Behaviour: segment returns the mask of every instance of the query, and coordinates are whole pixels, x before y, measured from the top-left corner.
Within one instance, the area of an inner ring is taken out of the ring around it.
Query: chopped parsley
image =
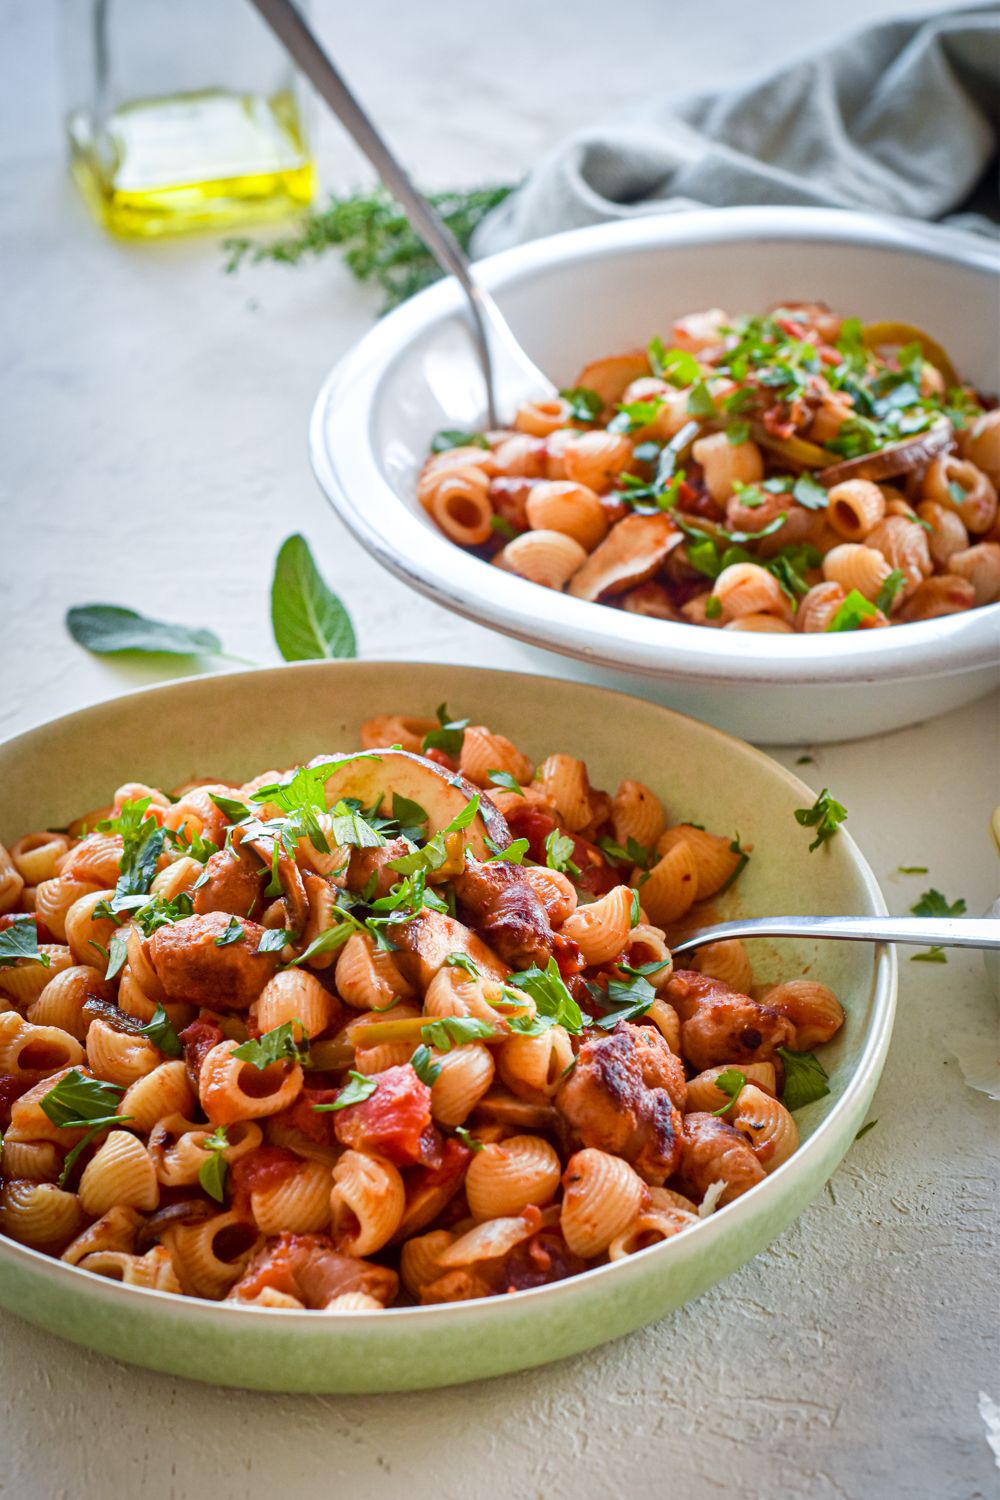
[[[739,877],[749,861],[751,855],[743,848],[738,831],[729,846],[729,852],[738,856],[738,861],[732,873],[719,888],[715,895],[721,895],[731,887]]]
[[[437,709],[436,714],[440,728],[427,732],[421,744],[424,752],[432,748],[437,749],[450,756],[459,756],[464,742],[464,732],[470,722],[469,718],[461,719],[452,719],[446,706],[443,702]]]
[[[627,980],[609,979],[606,991],[597,983],[588,984],[589,992],[598,1003],[607,1008],[604,1015],[594,1019],[593,1024],[604,1030],[612,1030],[619,1022],[636,1020],[647,1012],[657,996],[654,988],[645,977],[639,974],[633,974]]]
[[[421,1036],[424,1042],[441,1052],[448,1053],[452,1047],[494,1036],[494,1030],[488,1023],[477,1018],[471,1017],[448,1016],[433,1020],[421,1027]]]
[[[220,947],[229,946],[245,938],[246,934],[245,929],[240,921],[234,916],[230,916],[227,926],[221,934],[214,939],[214,945]]]
[[[462,969],[475,979],[480,976],[480,971],[476,963],[465,952],[452,952],[445,957],[445,965]]]
[[[154,818],[146,816],[152,797],[147,797],[125,802],[116,818],[104,820],[97,825],[99,831],[117,833],[123,838],[123,850],[119,864],[119,875],[112,898],[102,905],[111,916],[130,907],[129,903],[137,897],[146,895],[156,873],[157,862],[164,850],[166,839],[165,831]]]
[[[653,338],[648,346],[647,353],[653,374],[678,388],[682,388],[692,385],[699,379],[701,372],[698,361],[694,355],[687,351],[676,348],[666,349],[662,339],[658,336]]]
[[[587,423],[596,422],[603,410],[604,402],[598,393],[587,387],[573,387],[560,390],[559,395],[569,406],[571,415],[575,420]]]
[[[335,1100],[325,1104],[313,1104],[312,1108],[318,1112],[327,1112],[336,1111],[365,1101],[375,1093],[378,1087],[378,1081],[354,1070],[349,1070],[349,1081],[340,1090]]]
[[[182,1055],[182,1047],[175,1029],[163,1005],[158,1003],[155,1008],[153,1016],[149,1022],[139,1030],[139,1034],[148,1038],[163,1055],[176,1059]]]
[[[732,1108],[739,1094],[747,1082],[746,1075],[737,1068],[731,1066],[718,1075],[714,1081],[716,1087],[727,1096],[727,1103],[712,1112],[715,1116],[722,1116]]]
[[[515,794],[523,798],[525,794],[522,788],[510,772],[499,770],[490,770],[487,777],[490,783]]]
[[[861,628],[864,620],[877,616],[877,606],[867,599],[856,589],[851,589],[842,602],[826,628],[827,632],[838,632],[851,631]]]
[[[198,1171],[198,1181],[205,1192],[217,1202],[223,1203],[228,1164],[223,1154],[229,1145],[226,1125],[220,1125],[202,1141],[201,1148],[208,1154]]]
[[[234,1049],[231,1055],[239,1060],[250,1064],[262,1071],[275,1063],[286,1062],[307,1065],[309,1058],[308,1040],[304,1036],[301,1042],[296,1040],[295,1031],[297,1025],[304,1034],[305,1029],[300,1019],[295,1018],[265,1032],[257,1039],[250,1039]]]
[[[486,842],[491,851],[488,862],[502,861],[517,865],[521,864],[530,847],[529,840],[525,838],[519,838],[503,849],[496,845],[487,835]]]
[[[888,615],[898,593],[906,584],[907,580],[905,574],[898,569],[893,569],[884,581],[880,588],[875,602],[878,609]]]
[[[580,876],[579,866],[575,864],[572,858],[575,847],[574,839],[554,828],[545,839],[546,865],[554,870],[568,873],[572,876]]]
[[[687,402],[687,410],[693,417],[702,418],[708,418],[718,415],[717,403],[704,379],[698,379],[693,385],[688,395]]]
[[[472,446],[487,450],[489,446],[487,439],[481,433],[450,429],[445,429],[436,433],[431,442],[431,453],[438,454],[460,447]]]
[[[423,829],[427,825],[429,816],[426,810],[416,801],[403,797],[394,791],[392,797],[392,820],[398,827],[402,836],[414,841],[423,835]]]
[[[924,893],[910,909],[912,914],[920,917],[943,918],[954,918],[963,915],[967,910],[967,902],[962,898],[958,898],[954,903],[949,903],[946,897],[933,888]]]
[[[812,807],[807,809],[796,809],[794,816],[800,826],[816,829],[816,837],[809,847],[810,853],[834,837],[839,830],[839,826],[847,819],[848,814],[846,808],[831,796],[825,787],[818,795]]]
[[[261,935],[256,951],[258,953],[281,952],[285,946],[296,939],[297,933],[281,928],[267,928]]]
[[[829,491],[807,472],[803,472],[794,483],[791,493],[794,500],[800,505],[809,510],[819,510],[827,508]]]
[[[633,837],[629,836],[624,847],[604,835],[598,841],[598,847],[615,863],[636,866],[645,869],[649,863],[651,851],[637,842]]]
[[[778,1053],[785,1065],[785,1079],[782,1100],[789,1111],[795,1111],[829,1094],[828,1076],[815,1054],[794,1052],[784,1048],[778,1048]]]
[[[102,1130],[123,1123],[132,1117],[117,1114],[118,1098],[124,1091],[122,1087],[82,1074],[74,1067],[40,1100],[40,1107],[49,1120],[59,1128],[85,1130],[85,1136],[67,1153],[58,1182],[60,1188],[65,1185],[80,1154]]]
[[[410,1058],[410,1063],[417,1075],[424,1084],[431,1087],[441,1072],[441,1063],[435,1060],[426,1044],[420,1044]]]
[[[35,915],[24,915],[16,914],[12,923],[0,930],[0,967],[12,966],[21,960],[38,962],[45,967],[50,966],[50,956],[39,949],[37,922]]]
[[[301,965],[317,955],[334,952],[343,946],[354,933],[364,931],[364,925],[341,905],[334,905],[331,915],[336,919],[331,926],[323,931],[307,946],[305,950],[284,967],[291,968]]]
[[[468,1129],[462,1125],[455,1128],[455,1134],[464,1146],[472,1152],[479,1152],[485,1149],[485,1143],[472,1136]]]
[[[591,1019],[582,1013],[578,1004],[573,998],[562,978],[555,958],[551,956],[544,971],[536,967],[510,976],[509,985],[529,995],[541,1015],[550,1017],[568,1031],[578,1034]]]

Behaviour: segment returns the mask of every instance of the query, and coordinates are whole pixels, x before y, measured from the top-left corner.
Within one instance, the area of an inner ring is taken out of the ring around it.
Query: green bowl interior
[[[656,705],[595,688],[526,675],[407,663],[313,663],[288,668],[191,679],[127,696],[44,725],[0,746],[0,841],[65,822],[107,802],[124,781],[170,786],[200,775],[239,780],[324,753],[357,747],[359,724],[378,712],[430,716],[439,704],[508,735],[536,760],[557,749],[585,758],[594,784],[614,790],[625,776],[645,781],[659,793],[672,820],[689,819],[753,845],[751,861],[734,888],[715,904],[720,918],[740,914],[884,912],[874,877],[846,832],[814,854],[793,813],[815,797],[805,785],[763,754],[721,733]],[[218,1306],[109,1283],[5,1241],[0,1247],[0,1300],[42,1325],[120,1358],[208,1380],[282,1390],[400,1390],[487,1375],[544,1362],[615,1336],[680,1305],[764,1247],[820,1189],[849,1145],[864,1115],[888,1045],[896,972],[890,954],[867,945],[766,940],[750,951],[758,981],[809,974],[833,987],[845,1005],[848,1021],[836,1043],[822,1050],[832,1092],[797,1116],[804,1147],[770,1178],[688,1235],[549,1288],[449,1307],[405,1309],[350,1318]]]

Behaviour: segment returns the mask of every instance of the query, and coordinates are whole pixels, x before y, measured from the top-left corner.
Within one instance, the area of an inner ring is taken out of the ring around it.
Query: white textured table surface
[[[787,1500],[966,1500],[995,1494],[996,1471],[979,1395],[1000,1399],[997,1353],[996,1104],[967,1085],[951,1046],[962,1035],[985,1056],[996,1050],[996,1011],[977,955],[951,955],[947,967],[903,962],[899,1014],[891,1056],[872,1113],[879,1125],[857,1144],[825,1193],[770,1250],[699,1301],[655,1327],[562,1365],[471,1387],[390,1398],[286,1398],[208,1389],[116,1365],[0,1315],[0,1403],[4,1432],[0,1495],[35,1500],[143,1495],[147,1500],[340,1495],[446,1500],[745,1495]],[[111,243],[92,225],[63,175],[51,6],[0,2],[0,261],[4,268],[0,409],[4,431],[0,734],[119,691],[156,674],[99,662],[71,645],[60,622],[67,605],[101,598],[218,630],[230,650],[272,662],[266,597],[276,545],[294,528],[309,535],[329,581],[351,602],[363,655],[477,662],[559,673],[566,665],[454,619],[385,576],[332,521],[307,469],[304,422],[321,375],[369,324],[373,308],[333,258],[294,272],[263,268],[226,279],[212,238],[146,248]],[[450,0],[356,8],[317,2],[322,31],[425,183],[512,179],[560,132],[651,87],[720,84],[891,6],[857,0],[790,18],[786,5],[726,0],[672,32],[658,0],[634,0],[612,27],[597,0],[545,8],[520,0],[488,8]],[[996,787],[997,703],[988,701],[886,739],[817,750],[805,778],[836,791],[894,909],[902,912],[929,883],[981,911],[996,895],[998,870],[985,830]],[[357,170],[335,129],[319,131],[325,181],[349,184]],[[930,865],[928,878],[901,877],[899,865]],[[491,40],[473,40],[488,16]]]

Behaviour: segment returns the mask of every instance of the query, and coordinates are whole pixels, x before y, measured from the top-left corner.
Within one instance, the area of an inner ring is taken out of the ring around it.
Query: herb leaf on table
[[[330,200],[328,208],[306,215],[297,233],[269,243],[258,243],[246,238],[229,238],[222,243],[229,255],[225,270],[233,272],[247,260],[252,264],[268,261],[294,266],[308,256],[318,256],[332,247],[340,248],[346,265],[358,281],[374,285],[383,291],[382,313],[441,278],[443,272],[409,223],[403,210],[383,187]],[[511,185],[427,194],[429,200],[466,253],[475,231],[484,218],[514,190]]]
[[[274,638],[285,661],[346,658],[354,658],[357,653],[354,629],[347,609],[320,576],[308,544],[301,535],[295,534],[286,539],[278,553],[271,593],[271,615]]]
[[[65,622],[70,635],[76,643],[97,654],[114,654],[128,652],[182,656],[209,655],[223,656],[222,642],[215,633],[207,629],[190,627],[149,618],[134,610],[116,605],[93,604],[73,607],[67,611]]]

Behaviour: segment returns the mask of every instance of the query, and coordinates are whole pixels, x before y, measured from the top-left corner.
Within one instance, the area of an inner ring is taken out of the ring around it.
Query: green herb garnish
[[[0,930],[0,967],[14,966],[19,960],[38,962],[45,968],[51,964],[49,955],[40,951],[37,938],[37,921],[35,916],[16,914],[12,924]]]
[[[429,731],[424,737],[421,748],[424,752],[432,748],[437,749],[450,756],[457,757],[461,752],[464,741],[464,732],[470,722],[468,718],[458,720],[452,719],[446,706],[443,702],[436,710],[440,729]]]
[[[785,1065],[785,1080],[782,1098],[786,1108],[793,1112],[829,1094],[828,1076],[818,1058],[813,1053],[801,1053],[778,1048],[778,1053]]]
[[[333,1112],[365,1101],[375,1093],[378,1087],[378,1081],[354,1070],[349,1070],[349,1082],[342,1087],[335,1100],[325,1104],[313,1104],[312,1108],[318,1112]]]
[[[261,1071],[278,1062],[287,1062],[307,1065],[309,1058],[309,1049],[304,1027],[300,1019],[295,1018],[265,1032],[257,1039],[250,1039],[234,1049],[231,1055],[239,1060],[250,1064]],[[301,1042],[296,1040],[295,1033],[296,1025],[304,1035]]]
[[[510,772],[498,770],[488,771],[487,779],[492,784],[514,793],[523,798],[525,794],[522,788]]]
[[[714,1081],[717,1088],[727,1096],[727,1101],[723,1106],[711,1112],[717,1116],[721,1116],[725,1114],[732,1108],[739,1094],[747,1082],[746,1075],[740,1070],[734,1067],[730,1067],[718,1075]]]
[[[578,1004],[573,998],[561,976],[556,960],[552,956],[544,970],[537,967],[511,975],[508,982],[513,987],[529,995],[541,1015],[550,1017],[569,1032],[579,1033],[591,1018],[583,1014]]]
[[[559,396],[568,403],[572,417],[576,420],[587,423],[596,422],[603,410],[604,402],[598,393],[586,387],[574,387],[560,390]]]
[[[825,787],[818,795],[812,808],[795,810],[795,819],[802,826],[816,829],[816,837],[809,847],[810,853],[831,839],[839,831],[839,825],[845,821],[848,815],[846,808],[831,796]]]
[[[116,1112],[120,1096],[124,1091],[121,1087],[83,1074],[73,1068],[40,1100],[40,1107],[49,1120],[59,1128],[86,1130],[85,1136],[67,1153],[58,1182],[60,1187],[65,1185],[80,1154],[101,1131],[131,1119]]]
[[[494,1030],[488,1023],[477,1018],[471,1017],[447,1016],[432,1021],[421,1027],[421,1036],[424,1042],[443,1053],[449,1052],[452,1047],[494,1036]]]
[[[924,893],[910,909],[912,914],[920,917],[943,918],[956,918],[967,912],[967,903],[962,897],[951,903],[938,891],[932,888]]]
[[[472,446],[488,451],[489,445],[487,440],[483,434],[476,432],[457,430],[443,430],[436,433],[430,445],[432,453],[438,454],[461,447]]]
[[[557,871],[566,872],[573,876],[579,876],[580,872],[579,866],[574,863],[572,857],[575,847],[574,839],[554,828],[545,839],[546,862],[547,866]]]
[[[229,1147],[226,1125],[220,1125],[202,1141],[201,1148],[209,1154],[198,1170],[198,1180],[205,1193],[219,1203],[224,1202],[224,1193],[228,1170],[228,1164],[222,1153]]]
[[[246,934],[242,923],[234,916],[230,916],[227,926],[224,930],[214,941],[214,945],[219,947],[229,946],[245,938]]]
[[[175,1029],[163,1005],[157,1002],[152,1019],[139,1030],[139,1034],[148,1038],[163,1055],[173,1058],[181,1057],[183,1050]]]

